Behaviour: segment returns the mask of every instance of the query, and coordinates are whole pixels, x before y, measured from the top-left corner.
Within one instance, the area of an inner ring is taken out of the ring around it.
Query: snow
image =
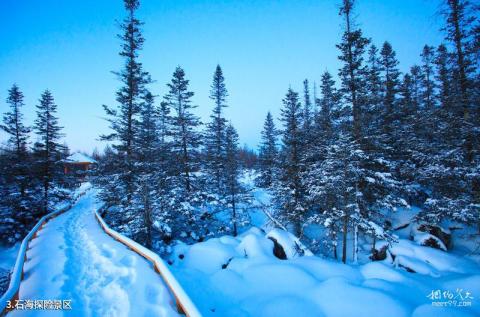
[[[276,240],[283,248],[285,252],[288,259],[292,259],[293,258],[298,257],[303,253],[310,256],[313,255],[312,252],[307,249],[295,236],[288,232],[284,230],[278,229],[272,229],[267,235],[268,238],[272,238]]]
[[[94,212],[99,206],[95,196],[95,190],[91,190],[68,211],[49,221],[39,233],[37,237],[31,241],[24,267],[25,275],[20,287],[20,299],[71,299],[74,316],[130,316],[134,314],[141,316],[147,316],[155,314],[159,316],[178,316],[167,288],[161,278],[152,268],[150,263],[104,233],[95,218]],[[35,316],[56,315],[51,311],[37,311]],[[27,311],[12,311],[12,316],[27,315]]]
[[[435,236],[428,233],[422,233],[414,236],[414,240],[417,244],[422,245],[427,245],[427,240],[433,239],[438,245],[442,250],[447,251],[447,249],[445,245],[440,239]]]
[[[13,246],[8,248],[0,247],[0,270],[6,270],[10,271],[13,267],[21,244],[17,244]]]
[[[179,244],[175,247],[171,260],[173,272],[197,305],[203,316],[273,316],[277,317],[288,316],[406,316],[472,316],[480,313],[480,269],[476,263],[442,251],[419,245],[412,241],[401,239],[390,248],[396,259],[394,263],[390,261],[372,262],[361,265],[346,265],[340,262],[313,256],[289,256],[287,260],[280,260],[273,255],[273,243],[267,236],[272,236],[292,242],[290,235],[279,229],[266,234],[259,229],[253,228],[236,237],[226,236],[212,239],[192,245]],[[448,290],[454,292],[458,287],[473,293],[472,307],[451,307],[447,309],[432,306],[432,300],[427,297],[434,290]],[[418,273],[409,273],[402,265],[415,269]],[[286,252],[291,255],[293,251],[287,248]]]
[[[403,239],[399,239],[398,243],[393,244],[389,251],[396,256],[403,256],[404,261],[408,261],[409,258],[414,259],[419,263],[418,261],[420,261],[437,271],[447,273],[461,273],[465,274],[474,271],[478,271],[480,267],[474,262],[443,251],[427,247],[420,246],[411,241]]]
[[[392,282],[400,282],[405,281],[405,277],[397,270],[393,269],[392,267],[384,263],[380,262],[372,262],[366,264],[362,266],[360,270],[365,279],[380,279]]]
[[[231,245],[223,243],[218,243],[217,239],[211,239],[204,243],[193,245],[188,251],[185,257],[185,261],[186,265],[193,267],[205,273],[210,274],[215,272],[232,257],[236,254],[235,250]]]
[[[434,307],[431,305],[425,304],[416,308],[411,317],[422,317],[426,316],[445,317],[453,317],[451,316],[459,317],[473,317],[478,316],[475,314],[467,312],[469,311],[456,309],[449,307]]]
[[[332,278],[322,283],[314,289],[310,296],[314,298],[319,305],[326,316],[366,316],[364,317],[373,316],[405,317],[409,316],[409,309],[399,301],[384,293],[373,289],[354,285],[343,279],[337,278]]]
[[[95,162],[97,161],[90,157],[85,154],[78,152],[75,153],[67,157],[66,161],[71,162],[82,162],[93,163],[97,163]]]

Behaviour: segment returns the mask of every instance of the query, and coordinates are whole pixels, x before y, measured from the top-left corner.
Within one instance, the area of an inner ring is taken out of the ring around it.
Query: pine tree
[[[410,72],[412,84],[412,107],[416,110],[420,109],[419,108],[421,103],[422,89],[423,75],[420,66],[416,65],[415,65],[410,68]]]
[[[446,19],[446,25],[444,29],[446,33],[446,40],[452,43],[455,49],[455,71],[456,81],[458,88],[458,94],[457,99],[459,112],[461,111],[463,118],[465,122],[462,126],[462,136],[464,147],[464,157],[467,162],[472,162],[474,157],[473,148],[473,133],[469,128],[471,119],[472,95],[471,90],[473,86],[472,74],[474,71],[473,64],[469,48],[472,46],[472,39],[470,30],[473,26],[476,20],[475,15],[472,15],[470,1],[466,0],[445,0],[446,7],[443,13]]]
[[[435,104],[435,88],[433,64],[434,60],[434,48],[431,46],[425,45],[421,54],[423,65],[422,63],[423,81],[423,88],[424,86],[422,100],[423,100],[422,104],[425,109],[430,111],[434,108]]]
[[[135,219],[130,220],[130,230],[134,232],[134,237],[140,241],[144,241],[146,248],[152,248],[152,234],[157,191],[156,184],[157,157],[156,155],[158,143],[157,119],[158,115],[154,105],[154,98],[152,94],[148,92],[145,97],[145,101],[141,108],[140,113],[141,119],[139,125],[139,130],[135,144],[136,148],[134,152],[138,153],[138,159],[136,165],[136,172],[135,179],[136,189],[134,197],[137,199],[132,207],[136,209],[133,214]]]
[[[156,211],[154,215],[154,227],[161,235],[162,241],[166,244],[170,243],[173,237],[172,226],[176,226],[177,222],[175,211],[179,208],[175,204],[177,200],[171,198],[175,190],[173,178],[176,174],[176,159],[172,154],[172,124],[173,120],[170,114],[170,108],[168,102],[162,101],[159,106],[156,112],[158,116],[156,121],[157,125],[157,143],[155,155],[156,158],[155,163],[156,169],[153,175],[153,182],[155,185],[154,193],[156,194],[155,201]]]
[[[231,124],[226,127],[225,141],[225,151],[226,157],[225,166],[226,194],[231,215],[232,232],[233,236],[237,236],[239,226],[244,224],[247,219],[247,214],[241,208],[241,204],[245,202],[246,196],[245,198],[246,191],[242,184],[239,182],[240,172],[240,167],[238,157],[239,152],[238,145],[238,135],[234,127]]]
[[[194,191],[199,189],[195,187],[195,177],[194,172],[198,171],[199,165],[198,161],[199,155],[199,147],[201,144],[201,138],[200,134],[197,130],[201,123],[198,117],[191,112],[197,106],[191,105],[191,99],[194,93],[188,90],[189,81],[185,77],[185,72],[181,67],[177,67],[174,73],[171,81],[168,85],[169,91],[165,98],[165,100],[174,112],[172,119],[172,154],[176,159],[177,164],[176,173],[178,180],[177,184],[186,195]]]
[[[223,190],[223,171],[225,163],[225,137],[227,121],[223,116],[223,108],[227,108],[226,101],[228,94],[225,84],[223,73],[220,65],[217,65],[213,78],[213,81],[211,86],[210,97],[214,102],[215,105],[211,117],[211,121],[207,126],[205,142],[207,160],[206,164],[208,172],[212,175],[212,180],[213,190],[220,194]]]
[[[41,97],[37,106],[37,117],[35,121],[34,128],[38,139],[34,146],[35,171],[42,189],[42,195],[40,202],[42,207],[40,211],[42,215],[47,214],[59,199],[65,198],[65,194],[61,190],[58,185],[62,176],[62,168],[58,165],[62,159],[62,154],[65,147],[59,142],[63,136],[61,132],[62,128],[59,124],[56,116],[57,106],[51,93],[49,90],[45,90]]]
[[[258,184],[263,187],[267,188],[271,187],[275,179],[278,154],[277,141],[277,131],[274,123],[273,118],[270,112],[268,112],[265,120],[263,129],[261,133],[261,144],[259,150],[259,158],[260,176],[257,180]]]
[[[363,112],[364,127],[366,138],[375,135],[377,131],[371,131],[376,126],[372,123],[379,120],[378,116],[382,113],[384,99],[383,95],[385,88],[382,82],[381,74],[382,68],[381,61],[378,55],[379,52],[377,47],[372,44],[368,51],[368,55],[365,85],[366,83],[366,95],[367,105]]]
[[[325,171],[325,167],[324,163],[327,158],[327,152],[329,147],[332,143],[335,134],[332,120],[332,116],[338,112],[334,111],[338,108],[339,96],[335,88],[335,83],[330,73],[326,71],[322,74],[320,87],[321,89],[321,97],[319,101],[320,110],[316,113],[314,129],[313,130],[315,142],[309,151],[305,153],[308,163],[305,168],[306,169],[302,176],[302,181],[303,185],[306,190],[305,197],[309,211],[309,215],[307,219],[307,223],[312,223],[323,226],[326,222],[327,232],[327,237],[324,241],[327,250],[332,251],[336,260],[337,256],[337,242],[338,222],[331,217],[327,222],[326,210],[334,212],[336,204],[336,200],[329,188],[329,183],[322,182],[322,176]],[[310,247],[316,248],[317,238]]]
[[[438,96],[439,102],[442,107],[448,111],[453,111],[452,98],[452,92],[451,81],[453,80],[451,72],[448,65],[450,64],[449,53],[445,45],[442,44],[438,46],[437,51],[436,57],[434,62],[436,67],[436,80],[439,84],[439,91]]]
[[[395,105],[396,95],[398,92],[399,79],[400,73],[397,67],[399,63],[397,59],[396,60],[396,55],[389,42],[385,42],[382,47],[380,63],[383,76],[384,94],[384,102],[385,110],[387,115],[392,113],[395,109]]]
[[[316,114],[311,134],[312,134],[312,139],[315,140],[309,148],[305,149],[304,154],[304,164],[308,166],[324,159],[326,146],[330,141],[333,136],[332,118],[332,109],[337,106],[340,97],[335,87],[335,83],[331,75],[327,70],[322,74],[320,87],[321,89],[321,97],[319,100],[320,110]]]
[[[321,96],[320,103],[321,109],[317,118],[316,121],[317,122],[316,131],[322,133],[321,137],[320,135],[321,140],[327,140],[331,138],[332,134],[332,130],[331,113],[332,111],[339,101],[339,95],[335,87],[335,82],[333,79],[331,74],[327,71],[325,71],[322,76],[320,85],[322,98]],[[318,136],[316,139],[318,140]]]
[[[30,128],[25,126],[21,107],[24,107],[23,94],[15,83],[8,92],[8,97],[6,101],[10,107],[10,111],[5,113],[3,117],[3,123],[0,127],[8,136],[4,158],[9,163],[3,165],[2,172],[2,177],[4,181],[0,186],[2,197],[0,204],[1,218],[0,222],[1,230],[0,240],[6,243],[11,244],[21,237],[29,227],[28,224],[32,222],[30,211],[32,197],[28,191],[31,181],[31,174],[29,171],[29,165],[30,157],[27,146]]]
[[[364,98],[364,91],[363,87],[365,87],[364,76],[365,69],[363,63],[365,50],[370,41],[362,35],[362,29],[356,29],[352,18],[352,14],[354,6],[354,0],[342,0],[342,5],[339,14],[344,17],[345,29],[344,33],[342,37],[342,42],[336,46],[341,52],[339,59],[344,65],[339,71],[339,76],[342,80],[342,89],[347,102],[352,106],[353,124],[353,129],[355,138],[358,142],[362,139],[361,132],[361,118],[362,106]]]
[[[281,211],[280,218],[293,226],[296,236],[302,236],[302,225],[305,220],[305,208],[303,199],[304,191],[301,180],[303,148],[302,130],[302,110],[297,93],[290,88],[283,100],[283,107],[281,111],[281,120],[283,123],[281,156],[278,179],[275,185],[276,201]]]
[[[400,73],[397,67],[399,63],[396,58],[396,54],[389,42],[385,42],[382,47],[380,62],[381,76],[383,88],[383,110],[381,114],[381,119],[377,121],[377,125],[369,124],[377,129],[377,131],[371,131],[371,135],[374,136],[376,145],[376,151],[390,155],[397,155],[399,150],[398,144],[399,138],[397,134],[399,131],[395,128],[398,124],[400,117],[399,110],[396,104],[397,102],[397,96],[399,89],[399,85]],[[378,129],[379,124],[382,128]]]
[[[3,119],[3,125],[0,125],[0,128],[6,132],[9,136],[6,144],[9,154],[9,158],[14,166],[10,165],[9,170],[15,184],[20,195],[21,200],[25,199],[25,192],[28,185],[28,153],[27,144],[30,131],[30,128],[24,125],[21,109],[24,105],[23,94],[15,83],[8,92],[7,102],[10,106],[10,112],[5,113]]]
[[[305,142],[305,151],[307,151],[313,141],[312,138],[312,129],[313,123],[312,110],[312,106],[310,94],[310,90],[308,78],[303,81],[304,88],[303,117],[302,119],[303,123],[303,131]]]
[[[116,99],[119,108],[114,109],[104,106],[112,130],[112,134],[100,136],[102,140],[113,142],[112,147],[116,152],[120,162],[114,178],[107,174],[101,176],[116,182],[116,186],[107,186],[114,192],[109,192],[104,187],[101,195],[102,199],[110,206],[119,206],[121,212],[116,220],[124,233],[130,232],[127,223],[138,216],[132,203],[136,188],[135,179],[137,162],[139,158],[137,142],[138,138],[142,105],[149,94],[146,85],[151,82],[149,74],[143,70],[143,65],[139,61],[139,53],[143,46],[144,40],[141,31],[142,23],[135,16],[140,4],[138,0],[125,0],[124,3],[127,15],[120,27],[124,33],[118,36],[122,41],[122,49],[119,54],[124,60],[124,68],[116,74],[123,85],[116,93]]]

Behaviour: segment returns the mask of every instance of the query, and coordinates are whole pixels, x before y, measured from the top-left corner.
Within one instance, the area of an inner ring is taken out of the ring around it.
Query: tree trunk
[[[356,223],[354,226],[354,235],[353,252],[353,262],[356,264],[358,261],[358,226]]]
[[[459,71],[460,81],[461,102],[463,110],[463,118],[466,124],[470,120],[468,95],[468,80],[466,72],[466,64],[464,50],[462,43],[464,39],[461,32],[460,21],[461,8],[458,0],[450,1],[451,17],[451,22],[454,29],[454,35],[453,39],[457,54],[457,66]],[[464,136],[465,138],[465,159],[470,163],[473,159],[473,144],[471,135],[467,128],[467,131]]]
[[[333,228],[332,241],[333,249],[333,253],[335,260],[338,260],[337,247],[337,241],[336,226],[333,227]]]
[[[237,221],[236,212],[235,197],[236,196],[232,195],[232,212],[233,232],[233,236],[236,237],[238,233],[237,230]]]
[[[347,237],[348,221],[348,217],[346,213],[343,217],[343,234],[342,257],[342,262],[345,263],[346,263],[347,251]]]

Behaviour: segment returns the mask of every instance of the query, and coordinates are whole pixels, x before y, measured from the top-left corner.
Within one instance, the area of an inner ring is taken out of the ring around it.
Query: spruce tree
[[[377,151],[381,152],[385,152],[385,154],[394,155],[398,154],[398,142],[399,138],[397,134],[399,131],[395,128],[398,124],[400,117],[398,109],[396,106],[397,100],[397,96],[399,89],[399,85],[400,73],[397,67],[399,63],[396,58],[396,54],[389,42],[385,42],[380,53],[380,65],[383,90],[383,110],[381,116],[381,120],[377,121],[377,128],[379,123],[382,128],[375,131],[371,131],[372,136],[376,136],[376,143]]]
[[[474,70],[470,48],[473,44],[472,34],[471,30],[474,26],[476,18],[472,12],[471,3],[467,0],[445,0],[446,7],[443,13],[446,19],[446,25],[444,29],[446,36],[446,40],[450,42],[454,47],[455,51],[455,70],[456,83],[458,88],[457,103],[456,107],[464,122],[462,125],[461,132],[464,149],[464,157],[467,162],[472,162],[474,157],[474,137],[472,131],[468,128],[471,124],[472,98],[473,79],[472,78]]]
[[[198,117],[191,112],[197,107],[192,104],[191,99],[194,93],[188,90],[189,81],[185,77],[185,72],[181,67],[177,67],[174,73],[171,81],[168,85],[169,91],[164,99],[174,112],[172,116],[172,125],[171,129],[172,137],[172,155],[175,157],[177,165],[176,170],[177,184],[181,189],[186,195],[200,189],[195,186],[195,173],[199,167],[199,147],[201,144],[201,137],[198,129],[201,123]]]
[[[342,81],[342,90],[345,98],[352,108],[353,122],[353,132],[356,140],[360,143],[362,126],[361,121],[362,106],[364,99],[364,86],[365,88],[364,78],[365,68],[363,64],[365,50],[370,41],[362,35],[362,29],[356,28],[352,17],[354,5],[354,0],[342,0],[342,4],[339,13],[344,19],[344,24],[345,30],[342,38],[342,42],[336,46],[341,52],[339,58],[343,65],[339,72],[339,76]]]
[[[157,189],[156,184],[157,156],[158,139],[157,122],[158,115],[154,105],[154,98],[151,93],[147,93],[145,97],[145,102],[141,105],[140,116],[139,130],[135,144],[135,151],[138,155],[136,166],[135,185],[136,183],[135,200],[133,218],[129,224],[137,240],[144,242],[147,248],[152,248],[152,230],[156,207],[156,201]]]
[[[226,127],[225,140],[225,154],[226,156],[224,173],[225,181],[225,191],[229,208],[231,211],[231,217],[230,215],[233,236],[237,236],[239,226],[244,224],[247,219],[247,215],[245,212],[245,207],[242,209],[241,203],[245,204],[245,198],[246,190],[240,182],[239,179],[241,171],[239,161],[238,135],[234,127],[231,124]]]
[[[1,230],[0,240],[5,243],[10,244],[22,237],[25,232],[29,228],[28,224],[32,222],[29,208],[31,207],[32,198],[29,189],[31,189],[30,157],[27,146],[30,128],[25,126],[23,117],[22,108],[24,105],[24,95],[15,83],[8,92],[8,96],[6,101],[11,110],[3,115],[3,123],[0,127],[8,136],[4,155],[5,163],[2,168],[2,182],[0,182],[0,186],[2,197],[0,204],[0,232]]]
[[[383,77],[384,93],[384,103],[386,114],[387,116],[394,111],[396,96],[398,92],[399,79],[400,73],[397,67],[399,63],[396,58],[396,54],[393,49],[389,42],[385,42],[382,47],[381,54],[380,64]]]
[[[321,91],[320,107],[321,107],[317,120],[317,124],[316,131],[324,134],[321,136],[322,140],[328,141],[332,135],[332,128],[331,115],[332,111],[339,101],[339,95],[335,87],[335,82],[333,79],[331,74],[327,71],[325,71],[322,76],[320,85]]]
[[[309,82],[307,78],[303,82],[304,89],[303,90],[303,95],[304,99],[303,106],[303,119],[302,117],[303,124],[303,128],[302,126],[304,137],[305,143],[305,147],[304,151],[308,151],[313,141],[312,129],[313,125],[313,117],[312,104],[311,100]]]
[[[261,133],[261,144],[259,150],[259,159],[260,175],[257,180],[258,185],[266,188],[270,188],[275,180],[277,161],[278,156],[277,141],[277,131],[274,123],[273,118],[270,112],[268,112],[264,124],[263,129]]]
[[[305,220],[304,190],[302,184],[301,176],[302,172],[302,161],[303,155],[302,151],[304,142],[302,131],[302,111],[297,92],[294,92],[290,87],[283,101],[283,107],[281,110],[281,120],[283,123],[281,156],[280,160],[279,175],[275,187],[276,201],[280,209],[280,218],[293,226],[296,236],[302,236],[302,225]]]
[[[0,128],[7,133],[9,137],[6,144],[9,158],[14,166],[10,165],[9,172],[20,195],[21,201],[27,197],[25,192],[28,185],[28,150],[27,145],[30,129],[29,127],[25,126],[21,108],[24,106],[24,97],[18,86],[14,84],[8,92],[7,102],[10,106],[10,112],[5,112],[3,119],[3,125],[0,125]]]
[[[435,106],[435,94],[436,84],[434,80],[435,75],[434,74],[433,64],[434,62],[434,48],[431,46],[425,45],[422,52],[421,56],[422,60],[423,84],[424,90],[423,88],[422,104],[424,108],[429,111],[432,111]]]
[[[420,106],[421,102],[422,93],[422,89],[423,75],[420,66],[416,65],[415,65],[410,68],[410,72],[412,84],[412,107],[416,110],[418,110]]]
[[[211,86],[210,97],[214,102],[214,108],[211,116],[211,121],[207,126],[205,141],[206,159],[206,166],[209,173],[212,177],[211,181],[213,190],[219,194],[223,191],[223,185],[224,181],[223,176],[225,161],[225,135],[227,122],[223,115],[223,108],[227,108],[226,100],[228,93],[225,85],[223,73],[220,65],[217,65],[213,78],[213,81]]]
[[[40,213],[41,216],[50,212],[56,202],[66,196],[58,186],[63,173],[62,166],[59,165],[63,157],[64,146],[60,142],[63,135],[62,128],[59,124],[56,116],[57,106],[51,93],[49,90],[45,90],[42,94],[37,107],[37,117],[35,121],[34,128],[37,137],[37,141],[34,145],[35,173],[40,183],[42,193],[39,198],[41,206]]]
[[[438,98],[440,106],[447,111],[452,111],[453,104],[452,97],[452,89],[451,84],[453,77],[449,68],[450,61],[449,54],[447,47],[443,44],[438,46],[434,62],[436,67],[436,81],[438,82],[439,86]]]
[[[136,188],[136,176],[139,157],[137,141],[139,140],[140,116],[145,99],[149,94],[146,85],[151,82],[149,74],[143,69],[143,65],[139,60],[139,53],[143,46],[144,40],[141,31],[142,22],[136,18],[136,13],[140,4],[138,0],[125,0],[124,4],[127,14],[121,25],[122,33],[118,36],[122,41],[121,50],[119,54],[124,60],[124,65],[122,71],[115,73],[123,86],[116,92],[117,109],[112,109],[104,105],[112,133],[108,135],[102,135],[100,139],[113,142],[111,147],[116,151],[116,155],[119,162],[115,176],[109,175],[100,175],[106,178],[104,183],[109,181],[115,181],[115,186],[104,187],[101,194],[102,199],[110,206],[118,206],[120,211],[111,221],[117,224],[119,229],[127,233],[135,234],[128,229],[128,222],[138,217],[133,199]]]
[[[383,112],[384,97],[385,87],[383,84],[381,76],[382,67],[378,48],[372,44],[368,51],[365,85],[366,91],[366,105],[363,113],[364,129],[364,133],[367,138],[371,138],[373,136],[378,132],[373,130],[377,127],[374,123],[379,121],[379,117]]]

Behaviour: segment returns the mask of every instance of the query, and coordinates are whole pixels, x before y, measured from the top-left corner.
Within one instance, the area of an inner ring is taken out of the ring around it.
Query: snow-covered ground
[[[72,311],[63,311],[72,316],[177,316],[173,301],[166,287],[158,274],[154,272],[150,263],[104,233],[94,217],[94,211],[99,207],[94,190],[90,190],[67,212],[48,222],[31,243],[27,255],[24,279],[20,288],[20,300],[32,299],[71,300]],[[58,311],[17,311],[11,312],[12,316],[40,316],[63,315]]]
[[[299,256],[287,247],[284,253],[292,255],[288,260],[281,260],[273,255],[274,244],[261,230],[254,228],[237,237],[225,236],[189,246],[179,245],[172,256],[173,272],[197,305],[204,316],[260,316],[264,317],[299,316],[435,316],[480,316],[480,268],[475,262],[431,248],[418,245],[411,241],[401,239],[395,250],[403,261],[410,261],[413,266],[418,269],[418,273],[409,273],[396,263],[387,261],[369,263],[361,265],[346,265],[335,261],[314,256]],[[458,306],[461,302],[471,307],[453,307],[453,300]],[[447,307],[438,307],[434,305],[447,305]]]
[[[299,240],[281,229],[274,229],[275,225],[266,213],[271,198],[265,191],[253,186],[253,173],[246,173],[243,181],[251,186],[257,205],[250,213],[254,227],[244,227],[238,237],[225,236],[190,245],[177,244],[169,260],[173,273],[204,316],[240,317],[259,316],[265,317],[300,316],[394,316],[434,317],[451,316],[480,316],[480,267],[475,258],[468,258],[457,252],[447,252],[419,245],[419,241],[408,239],[412,229],[410,225],[399,231],[399,241],[388,248],[395,258],[389,256],[385,261],[371,262],[368,258],[370,243],[359,243],[362,254],[358,264],[347,264],[314,255],[304,247],[297,248]],[[72,299],[72,309],[66,315],[81,316],[177,316],[172,298],[160,277],[153,270],[150,263],[104,233],[94,217],[94,211],[100,206],[92,188],[71,210],[48,222],[37,238],[33,240],[27,253],[28,260],[25,265],[25,276],[20,289],[20,299]],[[400,215],[393,225],[409,223],[417,211],[412,209]],[[0,262],[11,267],[15,249],[5,250]],[[51,311],[15,311],[12,315],[56,315]],[[278,259],[279,253],[273,240],[282,245],[284,260]]]
[[[9,279],[10,273],[15,264],[15,261],[20,247],[20,243],[8,248],[0,247],[0,294],[2,294],[8,289]]]
[[[413,225],[406,227],[399,233],[399,241],[389,249],[396,257],[373,263],[369,258],[371,241],[361,240],[359,264],[346,264],[322,257],[312,256],[310,252],[302,252],[308,256],[301,256],[294,247],[296,238],[288,233],[274,228],[275,224],[263,211],[269,212],[271,196],[264,190],[254,185],[255,172],[245,172],[242,178],[243,183],[251,189],[257,208],[251,209],[252,228],[243,228],[239,237],[223,236],[192,245],[179,244],[175,248],[170,260],[174,274],[197,305],[204,316],[272,316],[276,317],[305,316],[418,316],[480,316],[480,265],[463,255],[466,253],[447,252],[419,245],[419,241],[409,240]],[[413,207],[398,212],[393,222],[394,227],[409,224],[420,209]],[[273,238],[281,244],[288,259],[282,260],[274,256],[274,243],[269,237]],[[323,229],[313,226],[307,230],[314,237],[319,235]],[[352,241],[348,236],[348,254],[350,258]],[[406,268],[413,269],[416,273],[408,272]],[[460,308],[461,304],[472,306]],[[377,240],[377,247],[383,242]]]
[[[7,248],[0,247],[0,270],[6,270],[10,271],[13,267],[14,266],[17,255],[20,245],[19,243],[11,247]]]

